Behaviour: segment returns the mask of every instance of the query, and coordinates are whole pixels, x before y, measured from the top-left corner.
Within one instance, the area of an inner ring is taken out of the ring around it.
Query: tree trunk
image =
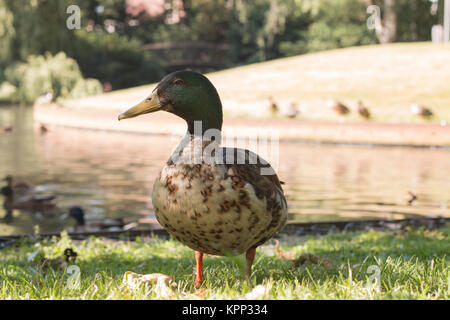
[[[390,43],[396,41],[397,29],[397,16],[394,8],[395,0],[384,0],[383,3],[384,14],[383,15],[383,26],[380,33],[377,35],[380,43]]]
[[[379,17],[381,20],[381,27],[375,29],[376,33],[378,39],[381,44],[390,43],[394,42],[397,37],[397,15],[395,11],[395,0],[383,0],[383,6],[381,9],[381,14],[383,18]],[[373,0],[366,0],[366,6],[373,5]]]

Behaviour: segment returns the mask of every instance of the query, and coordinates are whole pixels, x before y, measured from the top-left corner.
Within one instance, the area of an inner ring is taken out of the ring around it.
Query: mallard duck
[[[411,112],[415,115],[421,116],[421,117],[426,119],[431,117],[433,116],[433,112],[428,108],[425,107],[425,106],[415,103],[413,103],[410,107]]]
[[[22,193],[31,192],[35,191],[36,187],[32,184],[24,181],[14,182],[14,180],[12,176],[11,175],[7,175],[4,179],[4,181],[6,181],[8,186],[11,186],[13,190],[13,192],[18,193]]]
[[[418,199],[417,195],[410,191],[408,191],[408,195],[409,195],[407,202],[408,202],[408,205],[413,205],[414,202]]]
[[[334,99],[329,99],[326,104],[327,107],[332,110],[339,115],[345,115],[349,113],[350,111],[350,109],[346,106],[340,102]]]
[[[152,199],[157,220],[171,235],[195,251],[197,267],[196,286],[200,286],[203,280],[202,262],[203,254],[222,255],[237,255],[246,253],[247,273],[250,276],[256,248],[268,240],[283,227],[287,219],[287,205],[279,179],[269,164],[251,151],[235,148],[220,148],[221,132],[223,118],[221,101],[215,87],[204,75],[191,71],[177,71],[164,77],[147,99],[119,115],[119,120],[130,118],[161,110],[177,115],[187,122],[187,133],[162,169],[153,186]],[[249,159],[256,160],[253,165],[249,163]]]
[[[2,128],[3,133],[9,133],[13,131],[13,127],[11,126],[7,126]]]
[[[81,232],[104,231],[122,231],[130,230],[136,227],[138,225],[134,220],[122,218],[112,219],[104,219],[104,220],[91,223],[86,223],[84,210],[78,206],[74,206],[69,209],[69,216],[73,218],[76,222],[76,224],[72,231],[77,232]]]
[[[37,105],[46,105],[56,101],[55,100],[54,98],[53,91],[51,90],[45,93],[45,94],[40,96],[36,98],[35,103]]]
[[[296,102],[292,102],[289,107],[288,112],[287,110],[286,116],[289,118],[296,118],[299,112],[298,110],[298,106]]]
[[[39,128],[42,135],[43,134],[45,133],[48,132],[48,129],[44,124],[40,124]]]
[[[15,209],[23,209],[27,210],[36,211],[53,208],[56,204],[55,199],[57,198],[53,195],[38,195],[21,197],[16,199],[15,195],[20,192],[25,192],[24,188],[30,185],[20,184],[15,185],[11,176],[7,176],[4,180],[7,180],[7,185],[1,189],[1,193],[5,198],[4,207],[6,203],[6,205],[10,210]]]
[[[63,257],[58,257],[53,259],[43,258],[40,259],[39,262],[41,268],[46,271],[50,268],[54,270],[65,270],[67,267],[69,263],[75,263],[76,259],[78,255],[72,248],[66,248],[63,253]]]
[[[361,102],[363,101],[358,101],[357,104],[357,110],[360,116],[366,119],[370,119],[371,115],[369,109]]]
[[[270,97],[268,98],[269,102],[269,108],[272,115],[272,116],[276,116],[278,114],[279,110],[279,108],[277,104],[274,100],[273,97]]]
[[[13,213],[14,195],[13,189],[8,182],[7,186],[2,187],[0,190],[0,194],[4,197],[3,206],[6,212],[6,215],[4,216],[3,221],[7,222],[7,223],[12,221],[13,217]]]

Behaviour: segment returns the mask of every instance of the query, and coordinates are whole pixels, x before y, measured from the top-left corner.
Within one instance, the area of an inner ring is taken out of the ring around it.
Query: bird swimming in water
[[[36,186],[30,183],[24,181],[14,182],[14,178],[10,175],[7,175],[4,179],[7,183],[7,185],[11,187],[14,193],[24,193],[33,192],[36,190]]]
[[[84,210],[78,206],[74,206],[69,209],[69,216],[73,218],[76,222],[76,224],[72,231],[77,232],[82,232],[105,231],[123,231],[130,230],[136,227],[137,223],[133,220],[124,218],[110,219],[103,219],[105,220],[90,223],[86,223]]]
[[[220,148],[222,123],[223,119],[221,102],[215,87],[204,75],[191,71],[178,71],[164,77],[147,99],[119,115],[120,120],[158,111],[167,111],[180,117],[187,122],[187,133],[162,169],[153,186],[152,199],[157,220],[171,235],[195,251],[197,267],[196,286],[200,286],[203,281],[203,254],[224,255],[246,254],[247,268],[247,275],[250,276],[256,248],[266,242],[285,225],[287,218],[287,205],[280,182],[272,167],[263,159],[251,151],[237,148]]]
[[[9,210],[16,209],[21,209],[33,211],[39,211],[45,209],[50,209],[55,207],[56,203],[56,199],[55,195],[35,195],[16,198],[16,195],[21,193],[34,192],[36,189],[36,187],[30,184],[23,182],[14,184],[12,176],[8,175],[4,179],[7,183],[7,185],[1,189],[1,194],[5,197],[4,206],[9,208]]]
[[[9,133],[13,131],[13,127],[11,126],[7,126],[2,128],[3,133]]]

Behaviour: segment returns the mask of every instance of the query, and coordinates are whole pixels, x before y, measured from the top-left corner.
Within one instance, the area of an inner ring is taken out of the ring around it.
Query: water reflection
[[[0,234],[12,234],[32,232],[35,224],[44,232],[59,231],[74,225],[74,221],[58,219],[73,206],[82,206],[85,210],[87,219],[134,217],[138,218],[152,213],[150,193],[154,179],[179,140],[170,137],[101,132],[51,127],[44,134],[33,121],[31,109],[22,107],[4,108],[0,109],[0,128],[9,125],[13,126],[13,132],[0,134],[0,177],[10,174],[21,179],[43,187],[44,192],[57,195],[58,208],[53,211],[54,217],[50,218],[43,213],[33,213],[14,209],[12,221],[0,221]],[[385,217],[398,218],[413,217],[419,215],[437,215],[450,216],[449,204],[450,180],[446,175],[450,170],[450,151],[435,149],[377,148],[326,145],[288,144],[280,143],[279,177],[286,183],[284,187],[290,207],[290,221],[329,221],[361,218],[365,219]],[[417,200],[408,206],[409,190],[417,195]],[[0,217],[5,217],[7,212],[1,207]]]

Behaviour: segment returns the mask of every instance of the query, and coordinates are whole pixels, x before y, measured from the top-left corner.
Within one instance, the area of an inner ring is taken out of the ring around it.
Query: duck
[[[106,231],[125,231],[130,230],[136,227],[137,223],[133,220],[124,218],[110,219],[105,219],[101,221],[90,223],[86,223],[84,210],[78,206],[74,206],[69,209],[68,215],[76,221],[76,224],[73,229],[74,232],[83,232]]]
[[[55,102],[55,98],[52,90],[50,90],[45,93],[45,94],[40,96],[36,98],[35,103],[37,105],[47,105],[53,103],[51,102]]]
[[[9,210],[16,209],[21,209],[33,211],[37,211],[54,208],[56,205],[56,199],[55,195],[42,195],[24,196],[16,199],[15,195],[21,192],[25,192],[25,187],[29,187],[28,185],[19,183],[14,185],[12,176],[8,176],[4,179],[7,183],[7,185],[1,189],[1,193],[5,198],[4,203],[4,207],[8,207]]]
[[[345,115],[349,113],[350,113],[350,109],[346,106],[340,102],[334,99],[329,99],[326,104],[327,107],[332,110],[339,115]]]
[[[4,220],[7,224],[13,220],[13,213],[14,195],[12,187],[8,184],[8,185],[1,188],[0,190],[0,194],[4,197],[3,206],[6,212],[6,214],[2,219],[3,222]]]
[[[54,270],[65,270],[69,264],[74,264],[77,258],[78,254],[79,253],[75,252],[72,248],[66,248],[63,253],[63,256],[52,259],[44,258],[39,259],[39,264],[42,269],[46,271],[50,268]]]
[[[369,109],[363,104],[361,100],[360,99],[357,103],[357,110],[360,116],[366,119],[370,119],[371,115]]]
[[[279,109],[278,104],[274,101],[273,97],[270,96],[268,99],[269,101],[269,107],[271,114],[273,117],[277,115],[279,111]]]
[[[11,133],[13,131],[13,127],[11,126],[6,126],[1,129],[3,133]]]
[[[298,110],[298,106],[296,102],[292,102],[290,105],[288,110],[287,111],[286,116],[289,118],[296,118],[299,112]]]
[[[48,129],[44,124],[40,124],[39,129],[40,129],[40,133],[42,134],[46,134],[44,133],[48,132]]]
[[[414,204],[414,203],[418,198],[416,194],[411,191],[408,191],[408,194],[409,196],[407,201],[410,206]]]
[[[203,256],[207,254],[221,256],[245,254],[247,267],[246,274],[250,278],[257,247],[263,244],[283,228],[287,220],[287,204],[279,178],[268,162],[249,150],[229,147],[220,147],[223,118],[222,104],[217,90],[207,77],[199,73],[188,70],[180,70],[165,76],[145,100],[118,115],[118,120],[123,120],[158,111],[169,112],[185,120],[188,130],[179,144],[162,168],[153,185],[152,200],[156,219],[170,235],[194,251],[196,264],[195,286],[200,287],[203,282]]]
[[[32,184],[24,181],[15,182],[14,184],[14,180],[12,176],[11,175],[7,175],[3,180],[6,181],[8,186],[12,186],[13,191],[16,193],[24,193],[31,192],[35,191],[36,187]]]
[[[433,112],[428,108],[423,105],[417,104],[418,103],[414,103],[410,105],[410,110],[412,114],[417,115],[423,118],[428,119],[432,117],[433,116]]]

